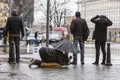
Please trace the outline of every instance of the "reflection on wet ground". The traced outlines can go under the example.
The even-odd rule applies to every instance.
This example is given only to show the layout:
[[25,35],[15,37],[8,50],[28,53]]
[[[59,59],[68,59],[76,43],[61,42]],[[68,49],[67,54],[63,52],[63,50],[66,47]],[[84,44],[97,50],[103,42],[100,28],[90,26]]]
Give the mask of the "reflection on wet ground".
[[10,79],[15,80],[119,80],[120,70],[119,72],[120,68],[120,64],[114,64],[114,66],[110,66],[98,65],[99,66],[93,65],[90,63],[89,64],[87,63],[84,65],[79,65],[81,64],[75,65],[70,65],[66,68],[39,68],[35,66],[34,66],[31,68],[28,67],[28,64],[24,63],[22,63],[18,65],[17,64],[11,65],[5,63],[1,65],[0,68],[1,71],[0,72],[1,73],[0,76],[0,80],[2,79],[5,80],[12,80]]
[[[89,45],[87,45],[85,49],[85,65],[81,65],[80,62],[80,54],[78,54],[78,64],[76,65],[70,65],[66,67],[62,68],[39,68],[35,66],[31,66],[33,67],[31,68],[28,67],[29,62],[32,57],[37,57],[36,54],[21,54],[21,63],[19,64],[15,64],[9,65],[8,63],[4,62],[0,62],[0,80],[119,80],[120,78],[120,54],[116,52],[120,51],[118,50],[111,51],[111,61],[113,65],[114,66],[107,66],[99,64],[98,66],[92,64],[95,58],[95,51],[94,47],[91,46],[91,44]],[[34,49],[35,45],[31,45],[29,49]],[[101,53],[100,57],[100,61],[101,61],[102,55]],[[69,54],[72,55],[72,53]],[[5,57],[6,58],[9,56]],[[87,47],[88,46],[90,47]]]

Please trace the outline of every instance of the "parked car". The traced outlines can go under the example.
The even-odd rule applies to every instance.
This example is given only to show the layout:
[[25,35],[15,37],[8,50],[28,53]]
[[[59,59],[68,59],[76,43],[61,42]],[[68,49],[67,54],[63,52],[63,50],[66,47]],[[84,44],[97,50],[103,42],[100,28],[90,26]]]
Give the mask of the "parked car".
[[68,31],[66,27],[54,27],[53,26],[52,31],[59,33],[61,36],[61,38],[63,41],[66,37],[67,39]]
[[49,42],[56,42],[61,40],[61,36],[58,34],[50,34],[49,37]]
[[65,36],[63,38],[63,32],[61,31],[51,31],[50,34],[58,34],[60,36],[61,40],[63,40]]

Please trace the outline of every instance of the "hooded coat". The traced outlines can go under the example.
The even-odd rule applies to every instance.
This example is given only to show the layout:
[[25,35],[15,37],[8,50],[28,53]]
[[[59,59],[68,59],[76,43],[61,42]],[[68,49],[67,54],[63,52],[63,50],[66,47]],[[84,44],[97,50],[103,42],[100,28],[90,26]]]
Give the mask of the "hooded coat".
[[100,41],[106,41],[107,37],[107,27],[112,25],[112,23],[106,16],[100,17],[101,16],[96,16],[92,18],[91,21],[91,22],[95,23],[95,29],[93,35],[93,39]]
[[57,63],[61,65],[67,65],[69,61],[68,57],[68,53],[63,53],[65,52],[55,49],[46,47],[42,47],[41,49],[40,47],[39,53],[42,60],[42,62],[49,62],[47,63],[53,62]]

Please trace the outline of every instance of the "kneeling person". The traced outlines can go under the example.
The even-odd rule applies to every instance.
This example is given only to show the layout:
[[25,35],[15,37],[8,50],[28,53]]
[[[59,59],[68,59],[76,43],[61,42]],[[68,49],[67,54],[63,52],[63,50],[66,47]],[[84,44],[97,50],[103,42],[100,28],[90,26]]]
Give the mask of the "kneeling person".
[[33,59],[32,58],[30,65],[29,63],[29,67],[31,67],[31,65],[36,65],[40,67],[44,67],[47,66],[45,67],[50,66],[48,67],[53,66],[58,66],[59,67],[64,65],[68,65],[70,61],[71,57],[72,56],[69,57],[67,52],[62,51],[57,49],[45,47],[42,47],[41,49],[40,47],[39,54],[41,58],[41,60]]

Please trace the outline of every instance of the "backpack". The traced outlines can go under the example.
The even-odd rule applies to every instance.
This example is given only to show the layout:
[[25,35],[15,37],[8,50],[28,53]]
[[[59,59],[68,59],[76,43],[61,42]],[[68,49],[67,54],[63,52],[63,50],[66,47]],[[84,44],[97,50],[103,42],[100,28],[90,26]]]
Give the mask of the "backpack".
[[83,41],[86,41],[88,37],[90,32],[88,27],[86,27],[83,31]]

